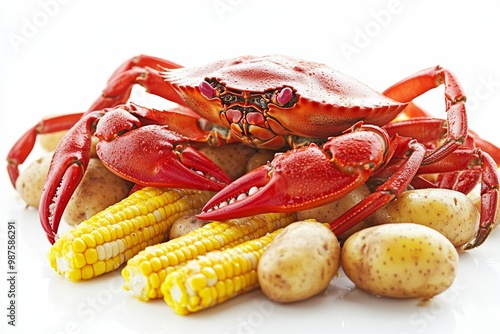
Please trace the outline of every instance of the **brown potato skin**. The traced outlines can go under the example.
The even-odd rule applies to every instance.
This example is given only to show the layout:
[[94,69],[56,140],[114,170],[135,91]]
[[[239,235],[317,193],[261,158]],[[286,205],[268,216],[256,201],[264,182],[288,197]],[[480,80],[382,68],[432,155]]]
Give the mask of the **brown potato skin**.
[[67,130],[61,130],[63,131],[59,131],[51,133],[39,134],[37,138],[38,142],[43,149],[48,152],[51,152],[55,150],[58,144],[64,135],[66,134]]
[[96,158],[91,158],[88,165],[85,175],[70,199],[63,215],[64,221],[73,226],[91,217],[97,213],[118,202],[128,196],[132,185],[131,183],[117,176],[111,172]]
[[[39,145],[47,152],[52,152],[56,149],[58,144],[67,132],[67,130],[62,130],[64,131],[59,131],[51,133],[39,134],[37,138]],[[96,145],[98,142],[98,138],[94,136],[91,139],[91,151],[90,156],[94,158],[98,157],[97,156],[96,151]]]
[[[111,205],[114,204],[128,196],[132,185],[131,183],[113,174],[96,158],[91,158],[84,176],[82,180],[73,194],[67,206],[63,215],[63,220],[70,225],[73,226],[87,219]],[[22,170],[16,182],[16,188],[21,198],[25,201],[28,206],[39,207],[41,194],[53,154],[47,154],[34,161]]]
[[195,215],[188,215],[181,217],[174,222],[171,227],[169,233],[169,239],[174,239],[190,232],[205,225],[208,222],[197,218]]
[[264,294],[273,300],[282,303],[291,303],[309,298],[325,290],[331,280],[338,271],[340,263],[340,248],[337,238],[325,225],[312,221],[299,221],[287,226],[271,243],[265,250],[259,262],[257,272],[259,283]]
[[255,154],[250,157],[247,163],[246,168],[246,172],[248,172],[258,167],[266,164],[273,159],[276,152],[275,151],[265,150],[259,149]]
[[450,241],[440,233],[429,227],[422,225],[410,223],[402,223],[400,224],[387,224],[375,226],[359,231],[347,239],[343,245],[341,255],[341,265],[346,275],[359,288],[369,293],[380,296],[398,298],[417,298],[428,299],[444,291],[450,287],[456,277],[459,259],[458,252]]
[[27,205],[37,208],[39,207],[40,199],[42,190],[50,164],[52,158],[52,154],[46,154],[34,161],[21,171],[17,180],[16,181],[16,189],[19,195]]
[[[370,191],[366,185],[363,184],[341,198],[332,202],[315,208],[299,211],[297,213],[298,220],[313,219],[320,222],[329,223],[336,219],[370,194]],[[373,224],[371,218],[367,217],[343,233],[336,236],[340,240],[344,240],[354,233]]]
[[464,194],[453,190],[437,188],[438,189],[425,189],[409,190],[404,192],[394,201],[375,212],[372,216],[374,224],[401,223],[415,223],[431,227],[444,235],[452,242],[455,247],[459,249],[473,239],[477,232],[479,225],[480,214],[472,201]]
[[245,174],[248,160],[256,153],[256,149],[247,146],[240,143],[234,143],[221,146],[204,146],[198,150],[210,159],[220,167],[234,180]]

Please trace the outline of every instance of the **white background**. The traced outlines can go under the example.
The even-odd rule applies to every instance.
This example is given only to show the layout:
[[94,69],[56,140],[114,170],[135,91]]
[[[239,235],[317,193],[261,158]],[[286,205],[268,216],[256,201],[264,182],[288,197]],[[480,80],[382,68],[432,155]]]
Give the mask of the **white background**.
[[[380,91],[408,75],[425,68],[439,64],[453,71],[459,78],[469,98],[470,127],[498,145],[497,123],[500,100],[500,73],[498,43],[500,5],[495,0],[457,1],[388,1],[318,1],[227,0],[161,1],[30,0],[26,1],[3,1],[0,6],[0,64],[1,156],[5,156],[19,135],[46,115],[86,110],[99,94],[109,76],[125,59],[143,53],[162,57],[187,66],[204,64],[213,60],[247,54],[256,55],[282,53],[325,63],[362,81]],[[35,328],[47,333],[84,333],[105,325],[109,321],[136,314],[141,321],[153,321],[145,325],[130,326],[131,320],[115,325],[117,329],[148,333],[171,332],[180,329],[213,328],[214,332],[254,332],[270,330],[268,325],[275,323],[289,331],[299,328],[328,328],[347,333],[379,328],[386,333],[459,332],[496,324],[499,308],[495,290],[500,278],[498,232],[482,249],[461,258],[470,271],[461,270],[461,283],[450,297],[433,308],[419,308],[405,301],[403,310],[393,301],[375,300],[357,291],[336,309],[323,300],[288,308],[272,306],[272,317],[247,298],[197,317],[183,318],[174,315],[160,303],[146,304],[121,299],[119,276],[98,281],[96,285],[70,284],[58,278],[47,267],[43,257],[48,248],[32,210],[26,211],[7,182],[6,173],[0,173],[3,205],[2,224],[11,218],[18,221],[20,250],[19,313],[17,332]],[[436,116],[444,117],[442,89],[437,89],[418,100]],[[1,272],[5,272],[5,228],[1,225]],[[6,286],[0,285],[0,309],[5,310]],[[495,264],[481,272],[482,261]],[[479,297],[468,291],[469,285],[478,289]],[[89,298],[96,295],[101,304],[91,304]],[[0,314],[1,327],[6,324],[3,310]],[[143,316],[146,311],[159,317]],[[483,295],[489,291],[496,297]],[[110,294],[112,302],[105,303]]]

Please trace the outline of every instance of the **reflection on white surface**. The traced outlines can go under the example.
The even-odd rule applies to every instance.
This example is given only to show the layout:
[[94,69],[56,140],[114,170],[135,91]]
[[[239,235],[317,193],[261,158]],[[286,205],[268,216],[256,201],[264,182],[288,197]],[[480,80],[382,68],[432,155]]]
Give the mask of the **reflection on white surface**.
[[500,310],[499,295],[494,289],[500,280],[500,262],[497,251],[500,235],[496,229],[483,246],[468,253],[461,254],[459,272],[454,284],[446,291],[429,302],[423,304],[417,300],[400,300],[371,296],[356,288],[342,272],[331,283],[325,292],[309,300],[293,304],[278,304],[270,301],[259,291],[254,291],[208,310],[187,316],[178,316],[161,300],[146,303],[135,300],[121,288],[122,278],[118,271],[87,282],[73,283],[56,274],[49,266],[46,256],[49,246],[38,224],[35,210],[24,208],[20,199],[13,197],[3,200],[8,209],[7,216],[16,217],[18,228],[19,269],[18,326],[12,333],[25,333],[29,331],[43,333],[107,333],[113,331],[124,333],[178,333],[203,329],[209,333],[274,333],[278,324],[280,331],[293,333],[312,332],[362,333],[366,332],[401,333],[463,333],[494,325]]
[[[459,78],[468,96],[469,120],[472,128],[488,139],[500,144],[496,122],[498,106],[500,102],[500,75],[498,46],[495,39],[500,30],[499,5],[493,1],[433,1],[379,0],[324,3],[320,1],[215,0],[169,1],[153,0],[146,2],[116,1],[95,1],[29,0],[23,1],[5,1],[0,5],[1,53],[0,107],[2,111],[0,156],[4,157],[19,135],[47,115],[86,110],[98,95],[112,71],[125,59],[143,53],[164,57],[188,66],[246,54],[259,55],[281,53],[325,63],[364,82],[380,91],[415,71],[439,64],[451,69]],[[39,224],[36,210],[26,208],[10,185],[5,172],[0,170],[0,199],[2,207],[0,223],[0,267],[4,275],[0,282],[0,304],[4,312],[0,318],[2,333],[173,333],[199,332],[208,333],[407,333],[490,333],[490,328],[498,328],[497,319],[500,312],[500,297],[497,288],[500,277],[500,231],[495,230],[483,246],[461,256],[458,276],[451,288],[422,306],[417,300],[399,300],[373,297],[359,290],[342,274],[334,280],[325,293],[303,302],[287,305],[276,304],[266,299],[258,290],[197,314],[178,317],[162,300],[145,303],[131,298],[121,287],[121,277],[118,271],[88,282],[72,283],[54,273],[47,260],[49,245]],[[8,326],[6,316],[7,292],[5,247],[7,238],[5,224],[10,218],[17,222],[18,260],[17,301],[17,327]],[[444,118],[442,88],[423,95],[420,101],[434,114]],[[144,97],[139,90],[133,98],[140,100]],[[38,158],[38,152],[28,159]]]

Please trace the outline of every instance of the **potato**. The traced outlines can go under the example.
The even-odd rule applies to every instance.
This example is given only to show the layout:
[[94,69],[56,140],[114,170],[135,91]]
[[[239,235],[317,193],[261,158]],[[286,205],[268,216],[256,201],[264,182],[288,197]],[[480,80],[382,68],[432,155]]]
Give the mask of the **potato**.
[[338,271],[340,263],[340,247],[337,238],[327,227],[320,223],[312,221],[298,221],[284,228],[265,250],[259,262],[257,270],[258,280],[262,290],[269,298],[275,301],[285,303],[298,301],[314,296],[325,289],[333,277]]
[[[53,133],[39,134],[37,138],[40,145],[45,151],[49,152],[53,152],[64,135],[66,134],[67,130],[55,132]],[[96,145],[98,141],[97,137],[93,136],[91,144],[91,157],[97,157],[96,152]]]
[[246,168],[246,172],[248,172],[260,166],[265,164],[270,161],[274,158],[275,151],[265,150],[260,149],[262,150],[258,150],[255,154],[250,157],[247,163]]
[[356,233],[347,239],[342,248],[341,257],[341,263],[346,276],[350,278],[357,287],[370,293],[381,296],[399,298],[421,298],[428,299],[446,290],[453,282],[456,276],[459,260],[458,252],[450,241],[440,233],[429,227],[422,225],[410,223],[403,223],[399,224],[386,224],[367,228]]
[[105,168],[98,158],[91,158],[87,170],[81,182],[73,194],[67,206],[63,215],[63,219],[70,225],[75,225],[91,217],[97,213],[127,197],[131,188],[131,183],[115,175]]
[[41,134],[39,134],[37,138],[40,145],[45,151],[50,152],[54,151],[63,136],[66,134],[67,130],[62,130],[64,131],[59,131],[51,133]]
[[222,146],[204,146],[198,150],[214,162],[220,167],[234,180],[245,174],[247,162],[251,156],[253,156],[256,151],[255,149],[239,143],[235,143]]
[[193,215],[186,215],[178,219],[173,223],[169,232],[169,239],[173,239],[179,237],[192,231],[206,224],[206,221],[199,219]]
[[[334,220],[347,211],[370,194],[370,192],[367,186],[363,184],[341,198],[328,204],[314,208],[300,211],[297,212],[297,216],[298,220],[313,219],[320,222],[329,223]],[[344,240],[349,236],[355,232],[372,225],[370,217],[367,218],[343,233],[337,236],[339,240]]]
[[34,161],[21,171],[17,180],[16,181],[16,189],[21,198],[25,201],[28,206],[38,208],[42,190],[50,164],[52,158],[52,154],[46,154]]
[[474,238],[478,229],[479,223],[479,212],[470,199],[462,193],[451,190],[438,188],[440,189],[422,189],[405,191],[394,201],[379,210],[372,215],[375,224],[394,223],[415,223],[428,226],[444,234],[453,244],[457,248],[462,247]]

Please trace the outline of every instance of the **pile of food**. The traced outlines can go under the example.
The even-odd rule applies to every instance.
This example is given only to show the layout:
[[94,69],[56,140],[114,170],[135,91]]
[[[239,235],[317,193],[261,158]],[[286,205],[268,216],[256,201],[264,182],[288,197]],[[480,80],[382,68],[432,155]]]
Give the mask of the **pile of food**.
[[[445,189],[422,189],[405,191],[398,199],[386,205],[348,231],[337,237],[330,229],[328,224],[371,193],[366,185],[360,186],[338,200],[316,208],[290,213],[262,214],[245,218],[207,222],[194,217],[215,193],[204,191],[145,187],[128,196],[129,182],[119,178],[104,168],[97,158],[93,158],[84,178],[66,210],[72,213],[64,217],[83,216],[78,224],[70,218],[65,221],[75,227],[59,237],[50,250],[49,263],[56,272],[73,281],[87,280],[121,268],[125,289],[141,301],[162,298],[179,314],[189,314],[215,305],[258,287],[272,300],[282,303],[304,300],[324,291],[341,269],[359,288],[376,295],[400,298],[431,298],[449,288],[456,277],[460,251],[475,237],[479,224],[479,198],[477,190],[468,196],[456,191]],[[39,204],[31,199],[38,196],[47,170],[46,158],[34,162],[21,172],[17,190],[29,206]],[[237,144],[210,150],[224,169],[240,168],[247,161],[250,168],[255,168],[264,152],[251,155]],[[249,170],[243,167],[237,174],[244,174]],[[101,209],[96,203],[107,206]]]
[[[113,75],[103,94],[86,113],[45,119],[50,129],[69,128],[67,135],[45,133],[41,142],[50,153],[18,172],[18,167],[27,157],[41,126],[30,129],[9,153],[9,174],[21,198],[29,205],[40,208],[42,225],[52,245],[48,255],[51,268],[71,281],[87,280],[120,269],[125,287],[133,297],[143,301],[161,298],[179,314],[195,313],[257,288],[272,300],[281,303],[298,302],[321,293],[342,272],[359,288],[371,294],[388,297],[429,299],[450,288],[456,276],[460,253],[480,246],[498,223],[499,149],[467,130],[463,92],[454,75],[438,66],[415,74],[379,94],[353,80],[319,64],[295,60],[289,57],[244,57],[190,70],[154,57],[141,56],[126,63]],[[410,102],[423,92],[411,90],[417,83],[424,92],[441,83],[445,84],[448,120],[432,118]],[[174,111],[160,111],[129,103],[130,86],[123,88],[125,77],[180,105]],[[364,123],[343,119],[346,111],[364,113]],[[57,234],[60,219],[73,226],[67,233]],[[336,92],[330,82],[335,81],[347,87]],[[313,110],[316,117],[307,116]]]

